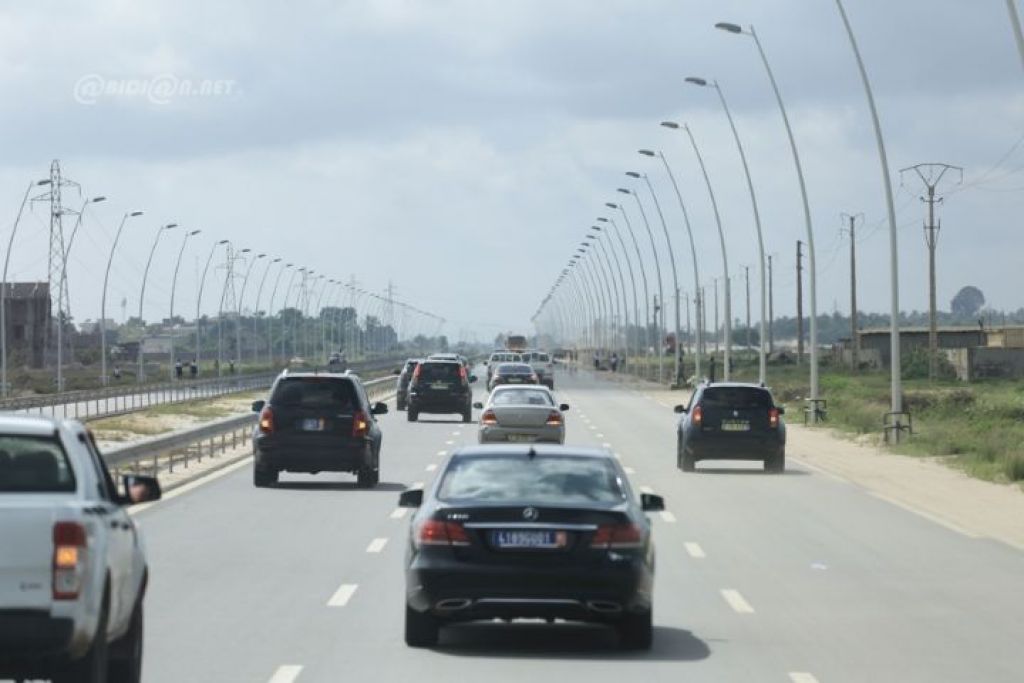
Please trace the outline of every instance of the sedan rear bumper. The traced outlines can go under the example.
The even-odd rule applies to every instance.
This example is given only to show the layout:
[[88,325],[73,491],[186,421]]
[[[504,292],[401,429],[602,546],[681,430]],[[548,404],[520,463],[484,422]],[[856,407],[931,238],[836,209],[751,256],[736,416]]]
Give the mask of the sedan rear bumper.
[[522,442],[552,443],[563,444],[565,439],[564,426],[522,427],[481,426],[478,433],[478,443],[499,443]]

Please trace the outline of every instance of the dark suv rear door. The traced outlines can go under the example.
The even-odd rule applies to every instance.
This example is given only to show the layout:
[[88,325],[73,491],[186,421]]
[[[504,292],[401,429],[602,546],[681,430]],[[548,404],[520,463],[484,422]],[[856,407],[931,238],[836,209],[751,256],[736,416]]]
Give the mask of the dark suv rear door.
[[763,432],[769,430],[769,411],[774,405],[770,392],[759,387],[710,386],[703,391],[699,401],[702,411],[702,431],[726,434],[746,435]]
[[359,395],[351,379],[340,377],[305,377],[282,378],[276,385],[270,399],[274,419],[275,433],[298,439],[321,439],[325,437],[335,437],[344,442],[352,439],[354,415],[358,412],[363,412]]

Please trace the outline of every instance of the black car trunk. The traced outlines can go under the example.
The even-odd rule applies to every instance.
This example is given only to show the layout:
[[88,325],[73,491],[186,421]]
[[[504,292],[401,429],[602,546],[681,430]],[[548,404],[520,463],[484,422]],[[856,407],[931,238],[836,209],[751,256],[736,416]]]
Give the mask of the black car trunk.
[[334,380],[330,378],[312,379],[307,377],[300,380],[285,380],[280,382],[270,401],[275,433],[301,438],[307,436],[312,438],[328,436],[352,437],[355,412],[359,411],[359,404],[349,383]]
[[736,387],[715,387],[706,390],[700,404],[702,415],[701,431],[706,432],[713,432],[725,434],[748,435],[752,433],[762,433],[770,429],[769,411],[774,406],[770,395],[767,391],[758,388]]

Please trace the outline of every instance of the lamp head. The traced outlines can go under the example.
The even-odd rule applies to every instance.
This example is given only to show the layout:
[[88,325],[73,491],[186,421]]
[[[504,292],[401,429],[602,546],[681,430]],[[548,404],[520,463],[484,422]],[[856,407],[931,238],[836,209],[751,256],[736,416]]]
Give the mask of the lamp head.
[[51,180],[47,179],[42,179],[44,180],[39,180],[34,184],[37,186],[42,186],[49,185],[51,184]]
[[617,192],[625,194],[632,194],[632,191],[628,189],[624,188],[617,188]]
[[619,208],[617,204],[609,202],[605,202],[605,206],[612,209],[616,209]]
[[633,178],[638,179],[641,177],[641,174],[637,172],[633,171],[627,171],[626,175]]
[[202,233],[201,229],[197,229],[187,233],[188,236],[192,236]]
[[656,153],[654,151],[645,149],[640,149],[642,150],[638,150],[638,153],[645,156],[652,157],[656,156]]
[[106,196],[97,196],[88,201],[92,203],[99,203],[107,200]]
[[671,121],[664,121],[659,124],[663,127],[674,129],[678,129],[681,127],[678,123]]
[[706,79],[698,77],[685,77],[685,82],[696,85],[704,87],[708,86],[708,82]]
[[134,211],[129,214],[130,217],[136,217],[141,216],[145,213],[142,211]]
[[162,229],[169,230],[178,227],[178,223],[170,223],[163,226],[162,225]]
[[720,22],[715,24],[715,28],[736,34],[740,34],[743,32],[742,28],[738,25],[733,23],[725,22]]
[[607,223],[609,222],[607,218],[603,217],[598,217],[597,216],[596,221],[603,223]]

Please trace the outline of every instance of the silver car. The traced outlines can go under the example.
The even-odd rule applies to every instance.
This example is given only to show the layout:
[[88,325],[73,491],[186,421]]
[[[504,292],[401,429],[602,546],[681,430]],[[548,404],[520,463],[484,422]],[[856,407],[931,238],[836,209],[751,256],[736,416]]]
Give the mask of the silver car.
[[494,388],[485,404],[475,402],[474,407],[482,410],[479,423],[478,439],[480,443],[543,442],[563,444],[565,440],[565,423],[563,413],[569,410],[569,404],[557,404],[551,391],[540,385],[503,385]]

